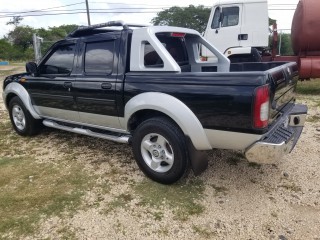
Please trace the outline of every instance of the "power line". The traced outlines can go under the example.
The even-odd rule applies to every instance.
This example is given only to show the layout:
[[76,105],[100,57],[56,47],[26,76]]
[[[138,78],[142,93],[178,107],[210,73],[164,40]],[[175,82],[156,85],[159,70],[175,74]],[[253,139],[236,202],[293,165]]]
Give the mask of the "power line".
[[1,13],[14,13],[18,14],[27,13],[36,12],[40,11],[53,9],[58,8],[66,7],[68,6],[72,6],[82,4],[85,2],[77,2],[79,3],[70,4],[61,6],[46,8],[42,9],[34,10],[19,12],[0,12]]
[[[61,10],[43,11],[34,11],[31,13],[37,14],[32,16],[50,14],[65,14],[69,13],[83,11],[87,9],[71,9]],[[134,7],[132,8],[126,7],[128,8],[116,8],[94,9],[90,9],[91,11],[95,11],[96,13],[99,11],[105,11],[124,10],[162,10],[166,8],[155,8],[157,7],[151,8],[138,8]],[[6,14],[0,15],[0,17],[13,17],[18,15],[22,17],[30,16],[32,15],[25,14],[30,12],[1,12]]]
[[[65,15],[70,15],[84,13],[88,13],[85,11],[78,11],[78,12],[60,13],[56,13],[38,14],[33,14],[21,16],[22,17],[27,17],[34,16],[39,17],[44,16]],[[136,12],[120,11],[102,11],[100,12],[90,11],[90,15],[91,13],[93,14],[110,13],[120,13],[133,14],[137,14],[154,13],[158,13],[158,11],[150,11],[140,12],[134,11]],[[0,18],[8,18],[13,16],[0,16]]]
[[[154,9],[164,9],[164,7],[145,8],[138,8],[132,7],[134,8],[102,8],[96,9],[90,8],[90,10],[123,10],[140,9],[149,9],[147,10]],[[57,12],[65,12],[76,11],[87,10],[83,8],[79,8],[81,9],[70,9],[60,10],[44,11],[37,11],[40,13]],[[29,13],[27,12],[0,12],[0,13],[11,14],[18,14]]]

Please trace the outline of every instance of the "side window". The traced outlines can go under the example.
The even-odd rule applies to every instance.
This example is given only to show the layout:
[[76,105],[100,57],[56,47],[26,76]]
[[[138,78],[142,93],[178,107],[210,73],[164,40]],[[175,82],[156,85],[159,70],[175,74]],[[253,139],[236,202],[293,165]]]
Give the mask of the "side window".
[[222,22],[222,27],[226,27],[238,25],[239,21],[239,7],[226,7],[222,9],[222,13],[223,17]]
[[221,11],[220,7],[217,7],[215,10],[215,11],[213,19],[211,26],[212,29],[216,29],[220,27],[219,25],[220,19]]
[[114,41],[103,41],[101,42],[96,42],[86,43],[86,46],[84,62],[84,70],[86,74],[110,74],[112,73],[114,58]]
[[145,42],[144,45],[144,63],[145,67],[159,68],[163,68],[163,61],[153,47],[149,42]]
[[67,75],[71,73],[73,65],[74,58],[75,44],[68,44],[70,45],[66,45],[60,46],[54,50],[52,54],[50,56],[44,63],[40,65],[40,75],[52,74],[50,75],[58,74]]

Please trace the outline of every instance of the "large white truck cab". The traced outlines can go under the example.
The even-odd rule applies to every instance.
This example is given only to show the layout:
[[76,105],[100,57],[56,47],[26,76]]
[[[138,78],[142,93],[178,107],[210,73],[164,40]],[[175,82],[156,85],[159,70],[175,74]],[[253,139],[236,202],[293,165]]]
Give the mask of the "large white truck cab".
[[[232,60],[232,58],[236,58],[241,61],[241,58],[253,58],[257,57],[258,51],[268,46],[268,38],[269,34],[268,27],[268,9],[267,0],[218,0],[213,5],[205,33],[204,34],[204,38]],[[202,49],[202,56],[209,59],[214,57],[204,46]],[[246,62],[251,59],[242,59]]]

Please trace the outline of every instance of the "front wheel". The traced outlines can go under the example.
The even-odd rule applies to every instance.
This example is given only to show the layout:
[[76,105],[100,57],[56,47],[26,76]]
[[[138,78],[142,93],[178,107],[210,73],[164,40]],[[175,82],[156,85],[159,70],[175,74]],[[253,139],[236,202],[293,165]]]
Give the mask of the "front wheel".
[[18,134],[24,136],[30,136],[36,134],[40,124],[38,120],[34,119],[27,109],[26,108],[20,98],[16,96],[11,99],[9,103],[9,109],[10,119],[13,126],[13,127]]
[[188,158],[184,135],[178,127],[166,118],[160,117],[149,119],[141,123],[137,128],[134,133],[132,141],[133,152],[138,165],[143,172],[149,177],[155,181],[165,184],[170,184],[179,180],[186,172],[189,166],[188,162]]

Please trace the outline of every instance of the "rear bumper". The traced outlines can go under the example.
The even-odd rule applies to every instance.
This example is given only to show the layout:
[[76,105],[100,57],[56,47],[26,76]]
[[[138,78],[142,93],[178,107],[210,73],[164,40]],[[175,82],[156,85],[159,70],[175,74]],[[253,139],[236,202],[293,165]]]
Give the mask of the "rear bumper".
[[305,105],[296,104],[288,111],[286,111],[268,133],[260,140],[256,142],[249,147],[245,151],[245,155],[249,162],[254,162],[259,163],[270,164],[274,163],[285,155],[291,152],[295,146],[300,136],[303,129],[307,113],[307,106]]

